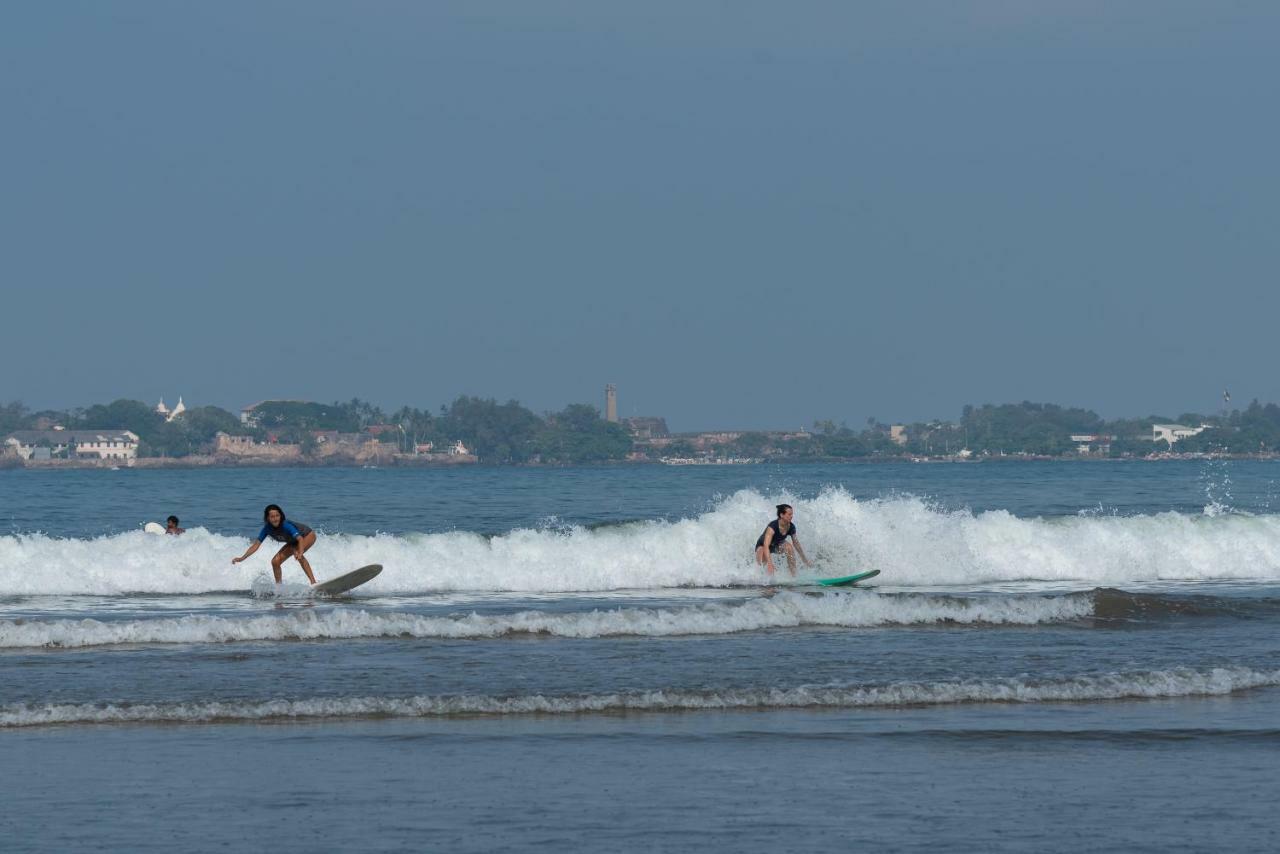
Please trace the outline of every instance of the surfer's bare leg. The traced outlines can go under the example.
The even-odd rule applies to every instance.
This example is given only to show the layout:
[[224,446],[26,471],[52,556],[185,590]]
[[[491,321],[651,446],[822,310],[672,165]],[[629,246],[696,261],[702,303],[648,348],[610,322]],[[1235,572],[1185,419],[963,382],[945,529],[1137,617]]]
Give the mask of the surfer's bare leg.
[[316,535],[314,531],[299,539],[296,546],[292,548],[293,554],[301,565],[311,584],[313,585],[317,583],[311,567],[305,556],[305,552],[316,542]]
[[316,541],[316,535],[314,531],[299,539],[295,544],[287,544],[280,549],[271,561],[276,584],[282,583],[282,563],[290,557],[296,557],[312,585],[316,584],[316,580],[310,565],[304,554]]
[[766,567],[767,574],[771,575],[775,572],[768,554],[767,549],[763,546],[758,546],[755,551],[755,556],[758,564]]
[[275,582],[277,585],[282,583],[282,563],[292,554],[293,550],[292,545],[284,545],[273,557],[271,561]]
[[786,542],[784,545],[784,550],[786,555],[789,571],[792,576],[795,576],[797,567],[796,560],[795,550],[791,542]]

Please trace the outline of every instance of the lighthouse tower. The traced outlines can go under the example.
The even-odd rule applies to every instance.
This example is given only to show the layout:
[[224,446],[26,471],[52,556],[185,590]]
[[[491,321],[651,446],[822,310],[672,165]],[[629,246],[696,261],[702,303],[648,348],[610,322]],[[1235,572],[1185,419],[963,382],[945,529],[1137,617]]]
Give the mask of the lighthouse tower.
[[605,389],[606,395],[605,415],[606,421],[613,423],[618,423],[617,404],[617,392],[615,384],[607,384]]

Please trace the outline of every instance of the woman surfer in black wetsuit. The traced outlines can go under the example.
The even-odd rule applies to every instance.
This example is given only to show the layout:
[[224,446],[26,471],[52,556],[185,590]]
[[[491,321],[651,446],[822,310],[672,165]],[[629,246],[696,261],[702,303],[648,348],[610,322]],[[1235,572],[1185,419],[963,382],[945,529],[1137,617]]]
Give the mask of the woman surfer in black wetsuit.
[[232,559],[233,564],[241,562],[256,552],[264,540],[268,537],[285,544],[271,560],[276,585],[282,583],[282,563],[290,557],[295,557],[302,567],[312,585],[317,583],[305,553],[316,542],[316,532],[303,523],[287,520],[282,509],[277,504],[269,504],[264,511],[264,525],[257,537],[242,556]]
[[757,541],[755,551],[756,559],[759,564],[766,566],[769,575],[775,574],[773,555],[781,551],[786,553],[789,571],[793,577],[796,573],[796,563],[795,556],[797,551],[807,567],[813,565],[806,556],[796,535],[796,528],[792,521],[794,513],[792,506],[788,504],[780,504],[776,506],[777,518],[768,524]]

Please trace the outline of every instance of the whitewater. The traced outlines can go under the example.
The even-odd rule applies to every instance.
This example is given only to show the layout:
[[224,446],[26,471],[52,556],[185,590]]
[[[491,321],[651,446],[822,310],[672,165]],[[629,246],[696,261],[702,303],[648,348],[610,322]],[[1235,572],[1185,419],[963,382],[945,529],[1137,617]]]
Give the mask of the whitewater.
[[[1165,581],[1280,581],[1280,516],[1212,511],[1196,515],[1168,512],[1121,516],[1086,512],[1055,518],[1022,518],[1007,510],[947,509],[919,496],[859,499],[836,487],[809,498],[742,490],[719,500],[708,511],[680,519],[516,529],[490,536],[466,531],[366,535],[324,531],[309,557],[324,578],[367,563],[383,563],[385,573],[359,590],[361,597],[463,591],[550,593],[761,584],[762,576],[751,560],[751,544],[776,502],[794,503],[801,539],[823,574],[838,575],[869,568],[881,569],[883,583],[899,587],[956,587],[1021,582],[1066,583],[1089,587]],[[244,539],[197,528],[176,539],[133,531],[90,538],[62,538],[36,533],[0,536],[0,588],[6,595],[53,595],[149,593],[197,593],[246,590],[268,564],[268,549],[243,565],[232,566],[229,559],[243,549]]]

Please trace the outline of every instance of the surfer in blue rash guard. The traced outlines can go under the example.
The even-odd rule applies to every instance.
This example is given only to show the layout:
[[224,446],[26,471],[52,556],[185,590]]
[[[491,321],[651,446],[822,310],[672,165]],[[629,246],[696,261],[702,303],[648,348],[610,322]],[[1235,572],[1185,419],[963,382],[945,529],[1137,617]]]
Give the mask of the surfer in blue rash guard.
[[796,534],[796,527],[792,522],[794,511],[790,504],[780,504],[776,506],[777,518],[768,524],[757,541],[755,551],[757,563],[766,566],[769,576],[776,572],[773,562],[773,555],[783,551],[786,555],[789,571],[793,577],[796,573],[796,553],[798,552],[807,567],[813,565],[805,554]]
[[238,564],[256,552],[264,540],[269,537],[285,544],[271,560],[276,585],[282,583],[282,563],[290,557],[295,557],[301,565],[311,584],[317,583],[305,553],[316,542],[316,533],[308,526],[302,523],[287,520],[283,511],[277,504],[269,504],[264,511],[264,525],[257,537],[250,545],[243,555],[232,559],[232,564]]

